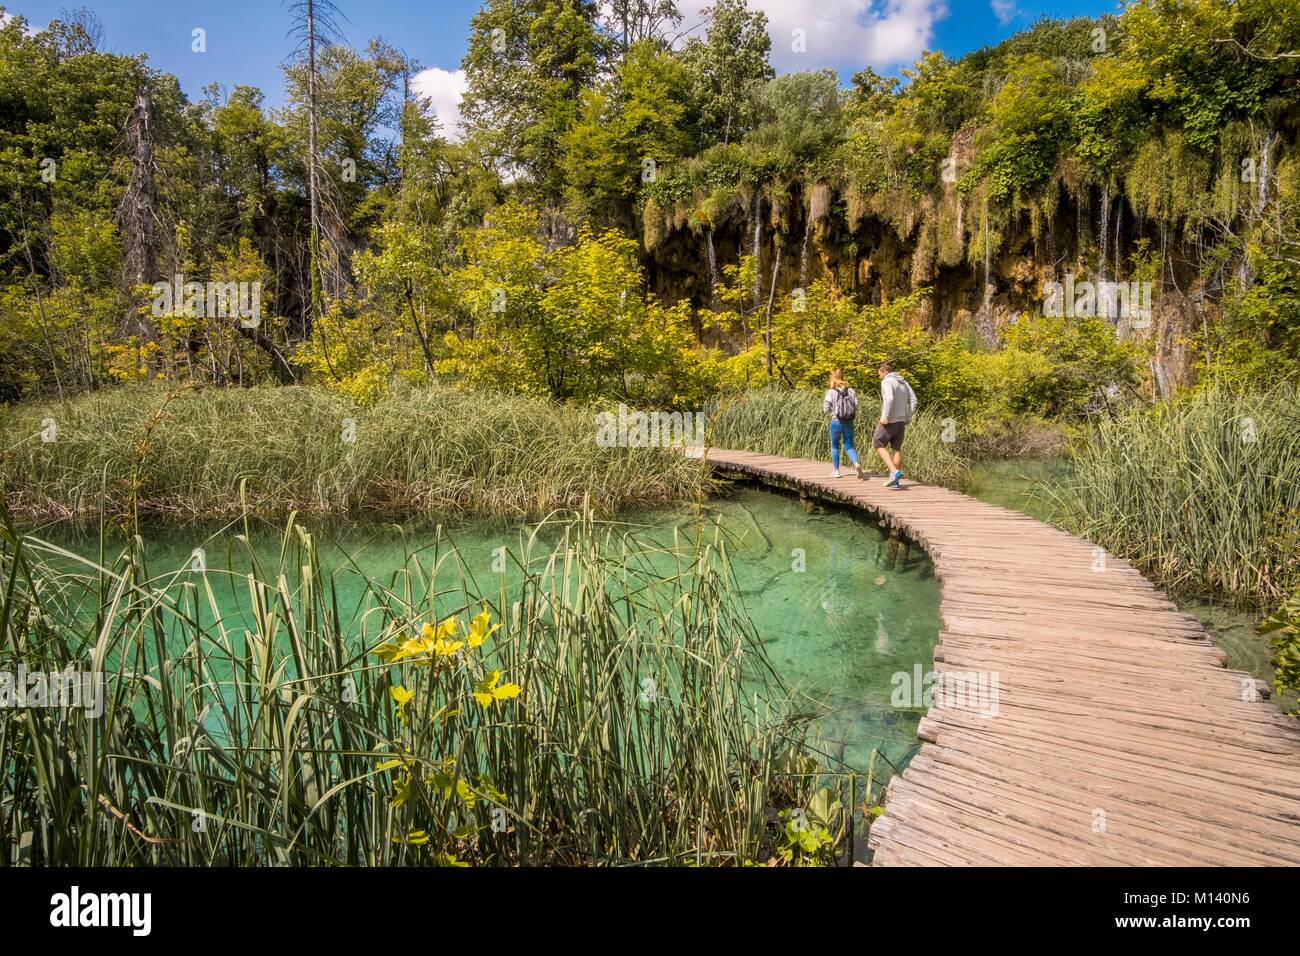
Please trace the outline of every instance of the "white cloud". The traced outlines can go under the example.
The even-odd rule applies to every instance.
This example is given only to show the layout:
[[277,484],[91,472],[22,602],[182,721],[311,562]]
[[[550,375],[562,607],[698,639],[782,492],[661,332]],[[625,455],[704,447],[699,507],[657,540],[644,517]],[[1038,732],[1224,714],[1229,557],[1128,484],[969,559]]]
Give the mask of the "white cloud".
[[[883,70],[911,64],[932,44],[935,24],[949,13],[945,0],[749,0],[749,7],[765,12],[772,41],[772,59],[779,72],[828,68],[856,70],[867,65]],[[682,0],[678,5],[684,16],[684,27],[698,23],[710,0]],[[794,51],[795,30],[803,30],[805,52]],[[703,35],[703,27],[695,35]]]
[[428,98],[442,125],[443,133],[449,141],[460,142],[462,135],[462,119],[459,106],[467,87],[465,70],[448,71],[434,66],[421,71],[412,79],[412,88],[416,94]]
[[[29,21],[24,24],[23,31],[24,35],[30,37],[35,37],[39,31]],[[15,19],[15,15],[5,12],[0,12],[0,27],[4,26],[11,20]]]
[[1000,24],[1006,26],[1021,13],[1017,8],[1015,0],[991,0],[991,7]]

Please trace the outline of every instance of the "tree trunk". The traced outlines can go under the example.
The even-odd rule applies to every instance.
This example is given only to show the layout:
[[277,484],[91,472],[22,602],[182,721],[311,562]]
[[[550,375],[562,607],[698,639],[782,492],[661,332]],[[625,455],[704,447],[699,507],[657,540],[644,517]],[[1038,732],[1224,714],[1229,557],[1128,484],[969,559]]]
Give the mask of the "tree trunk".
[[323,278],[320,259],[320,209],[318,175],[318,122],[316,92],[316,44],[314,0],[306,0],[306,38],[308,58],[308,110],[309,134],[308,179],[310,227],[309,267],[310,271],[310,301],[308,311],[308,335],[312,323],[322,310]]
[[256,328],[245,327],[242,323],[237,322],[235,327],[239,334],[264,351],[271,359],[273,373],[280,384],[294,384],[298,379],[297,372],[276,344],[269,338]]
[[[151,284],[157,280],[157,211],[155,142],[152,121],[151,92],[147,84],[137,90],[133,108],[127,122],[127,144],[131,159],[130,177],[118,209],[117,219],[122,242],[122,283],[128,287]],[[158,340],[157,328],[148,316],[133,308],[123,320],[124,327],[135,331],[143,342],[153,342]]]

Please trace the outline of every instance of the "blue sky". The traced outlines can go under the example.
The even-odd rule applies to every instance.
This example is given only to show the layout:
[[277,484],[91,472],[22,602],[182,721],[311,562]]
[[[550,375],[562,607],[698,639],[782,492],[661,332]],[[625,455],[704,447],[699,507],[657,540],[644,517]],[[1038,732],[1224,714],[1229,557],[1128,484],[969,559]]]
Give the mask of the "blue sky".
[[[954,57],[1006,37],[1043,16],[1095,15],[1117,10],[1116,0],[749,0],[750,6],[768,13],[773,41],[773,59],[779,70],[836,68],[844,79],[868,62],[882,72],[896,73],[924,49],[939,49]],[[41,27],[65,9],[87,6],[96,11],[104,25],[106,49],[121,54],[147,53],[151,65],[177,75],[188,96],[198,97],[203,87],[214,80],[229,89],[239,82],[261,88],[272,106],[282,102],[281,63],[293,48],[287,4],[281,0],[223,0],[214,3],[189,0],[0,0],[0,5]],[[340,22],[347,41],[359,46],[378,33],[429,68],[417,86],[432,99],[445,124],[454,126],[456,101],[464,79],[457,73],[477,0],[335,0],[347,19]],[[700,23],[699,11],[709,0],[677,0],[686,27]],[[198,26],[206,31],[206,53],[191,51],[191,33]],[[804,30],[806,51],[794,52],[794,30]]]

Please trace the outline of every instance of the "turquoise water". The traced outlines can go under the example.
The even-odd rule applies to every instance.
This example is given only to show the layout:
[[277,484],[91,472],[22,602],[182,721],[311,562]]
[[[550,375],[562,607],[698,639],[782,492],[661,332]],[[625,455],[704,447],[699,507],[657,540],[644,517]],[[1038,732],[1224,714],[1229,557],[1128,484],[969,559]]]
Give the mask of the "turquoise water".
[[[686,545],[700,532],[713,539],[715,520],[726,532],[739,601],[744,604],[777,672],[794,689],[792,707],[818,715],[814,725],[826,744],[829,765],[866,772],[874,749],[881,753],[873,768],[877,780],[888,779],[890,764],[901,768],[914,752],[920,711],[891,707],[892,676],[931,667],[938,626],[938,588],[930,562],[919,549],[893,542],[868,514],[818,507],[809,511],[796,500],[775,493],[740,488],[703,506],[684,505],[626,516],[618,522],[649,548]],[[333,570],[343,615],[365,597],[363,576],[387,582],[415,551],[428,566],[438,531],[429,526],[349,526],[334,524],[313,529],[322,543],[322,564]],[[247,590],[238,574],[248,571],[249,559],[232,541],[241,528],[193,525],[148,527],[144,532],[150,576],[187,575],[199,548],[212,578],[230,570],[232,587],[217,590],[222,616],[234,619],[247,614]],[[482,522],[443,530],[443,551],[450,536],[479,594],[498,595],[502,548],[519,553],[519,526]],[[278,562],[281,528],[265,524],[252,528],[251,540],[259,561],[273,569]],[[35,532],[89,558],[99,559],[96,540],[67,530]]]
[[[832,747],[831,755],[857,770],[865,770],[872,748],[900,768],[914,751],[921,710],[901,710],[890,706],[891,678],[899,672],[911,674],[917,664],[929,671],[938,630],[938,585],[928,558],[919,548],[893,543],[870,515],[814,506],[810,513],[796,501],[765,492],[742,490],[711,505],[738,536],[736,560],[740,596],[750,613],[778,672],[824,713],[817,725]],[[682,522],[680,511],[658,514],[658,521]],[[888,768],[876,764],[877,775],[887,775]]]
[[966,481],[960,490],[978,499],[1024,513],[1044,521],[1051,521],[1054,509],[1053,493],[1059,491],[1072,472],[1069,459],[1037,458],[983,460],[972,463]]

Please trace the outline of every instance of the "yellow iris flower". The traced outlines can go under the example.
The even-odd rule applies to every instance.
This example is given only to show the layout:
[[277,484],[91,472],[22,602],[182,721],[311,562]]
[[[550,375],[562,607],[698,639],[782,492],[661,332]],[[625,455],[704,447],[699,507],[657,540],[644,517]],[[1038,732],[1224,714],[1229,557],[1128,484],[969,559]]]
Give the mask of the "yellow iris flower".
[[488,610],[484,608],[482,612],[472,619],[467,639],[470,646],[475,647],[481,646],[496,630],[500,628],[500,624],[489,625],[490,617]]
[[428,623],[424,624],[419,637],[403,640],[388,640],[371,651],[381,658],[385,663],[392,664],[407,658],[413,658],[429,655],[437,657],[447,657],[453,655],[465,646],[465,641],[451,640],[459,631],[459,621],[453,616],[445,619],[436,626]]
[[521,686],[511,683],[498,685],[502,672],[498,670],[493,670],[478,683],[473,694],[476,701],[483,707],[490,707],[494,701],[509,699],[518,696],[521,692]]
[[397,714],[400,720],[404,722],[407,720],[406,707],[414,697],[413,692],[400,685],[397,685],[390,688],[390,695],[397,704]]
[[436,656],[451,656],[464,647],[464,641],[456,641],[451,639],[459,632],[459,621],[454,617],[450,617],[443,620],[436,628],[431,624],[425,624],[422,629],[422,644],[426,653],[432,653]]

